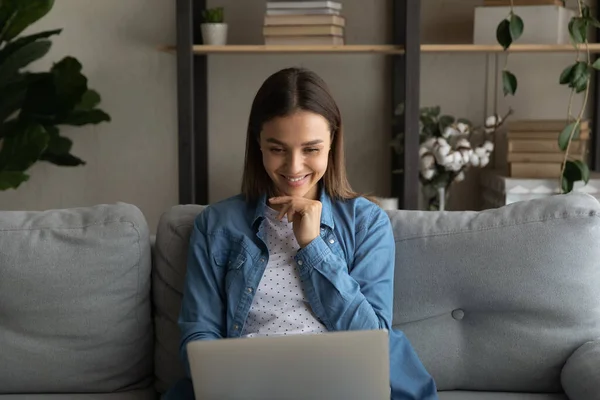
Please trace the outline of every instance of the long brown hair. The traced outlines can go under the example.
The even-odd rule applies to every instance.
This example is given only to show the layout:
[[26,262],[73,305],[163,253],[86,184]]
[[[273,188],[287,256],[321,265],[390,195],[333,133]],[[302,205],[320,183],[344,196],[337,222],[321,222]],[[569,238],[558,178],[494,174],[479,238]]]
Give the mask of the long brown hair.
[[336,199],[351,199],[361,196],[352,190],[347,178],[345,165],[343,139],[343,131],[340,111],[331,93],[326,84],[316,73],[304,68],[286,68],[275,73],[266,79],[258,91],[253,102],[250,114],[247,132],[245,161],[242,184],[242,193],[248,201],[255,201],[263,194],[270,196],[275,195],[273,183],[264,168],[260,146],[260,136],[263,124],[274,118],[286,116],[300,110],[308,111],[321,115],[328,121],[331,133],[331,150],[329,154],[327,169],[322,179],[322,184],[330,197]]

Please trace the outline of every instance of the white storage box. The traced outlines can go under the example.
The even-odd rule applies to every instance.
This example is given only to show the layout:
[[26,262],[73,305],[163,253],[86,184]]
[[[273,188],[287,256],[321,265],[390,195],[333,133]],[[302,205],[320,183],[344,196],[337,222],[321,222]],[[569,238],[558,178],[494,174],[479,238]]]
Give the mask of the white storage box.
[[[576,11],[558,6],[549,5],[547,6],[518,6],[514,7],[514,13],[521,17],[524,23],[524,30],[522,35],[514,44],[570,44],[568,25],[572,17],[576,15]],[[498,44],[496,37],[496,31],[499,23],[509,15],[510,11],[510,7],[500,6],[496,7],[492,6],[486,7],[476,7],[474,19],[474,44]]]
[[[543,179],[521,178],[506,177],[501,172],[488,169],[484,169],[480,175],[483,204],[483,209],[495,208],[516,202],[529,200],[546,197],[560,193],[558,183],[558,179]],[[589,194],[600,200],[600,174],[592,172],[589,183],[586,185],[581,181],[574,183],[574,191],[584,192]]]

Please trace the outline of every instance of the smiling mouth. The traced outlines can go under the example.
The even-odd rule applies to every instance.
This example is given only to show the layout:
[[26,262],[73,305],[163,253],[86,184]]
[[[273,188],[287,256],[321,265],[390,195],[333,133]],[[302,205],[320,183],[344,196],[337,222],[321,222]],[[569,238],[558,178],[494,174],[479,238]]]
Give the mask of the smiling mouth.
[[292,177],[283,175],[283,177],[287,180],[291,182],[298,182],[309,176],[311,174],[307,174],[305,175],[304,175],[296,177]]
[[305,174],[307,175],[296,176],[292,176],[280,175],[286,180],[287,184],[293,187],[297,187],[303,185],[308,179],[312,174]]

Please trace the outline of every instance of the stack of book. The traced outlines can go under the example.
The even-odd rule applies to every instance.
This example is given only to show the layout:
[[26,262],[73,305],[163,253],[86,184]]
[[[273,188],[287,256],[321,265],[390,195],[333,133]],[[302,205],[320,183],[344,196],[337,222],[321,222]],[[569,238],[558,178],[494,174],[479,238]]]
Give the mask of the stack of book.
[[345,19],[341,14],[342,7],[341,3],[332,1],[269,1],[266,5],[266,14],[264,18],[263,34],[266,45],[344,45],[344,35]]
[[[519,121],[509,122],[507,136],[507,162],[509,166],[509,173],[511,177],[526,178],[559,178],[565,154],[559,147],[558,140],[560,133],[566,125],[565,120],[523,120]],[[573,139],[569,148],[569,158],[581,160],[587,162],[588,146],[590,135],[590,128],[589,121],[582,121],[580,127],[580,134],[577,139]]]
[[[533,6],[550,5],[554,5],[558,6],[565,7],[565,0],[512,0],[513,6]],[[499,6],[511,6],[511,0],[484,0],[484,6],[488,7]]]

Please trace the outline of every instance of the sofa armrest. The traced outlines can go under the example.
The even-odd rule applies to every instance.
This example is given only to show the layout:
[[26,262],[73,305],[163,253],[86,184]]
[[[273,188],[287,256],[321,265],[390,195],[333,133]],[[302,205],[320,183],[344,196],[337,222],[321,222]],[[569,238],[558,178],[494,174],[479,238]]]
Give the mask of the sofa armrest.
[[564,390],[570,400],[600,400],[600,340],[586,342],[574,352],[568,359],[561,373],[561,382]]

